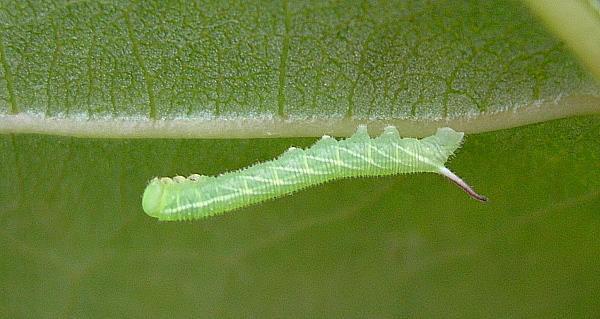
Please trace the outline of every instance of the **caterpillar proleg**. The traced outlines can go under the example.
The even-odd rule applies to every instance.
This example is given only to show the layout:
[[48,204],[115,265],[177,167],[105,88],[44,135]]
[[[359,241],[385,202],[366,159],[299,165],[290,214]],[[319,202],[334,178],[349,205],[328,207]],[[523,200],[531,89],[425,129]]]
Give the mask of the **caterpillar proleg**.
[[152,179],[145,189],[142,200],[143,209],[147,214],[160,220],[191,220],[225,212],[287,194],[314,185],[340,178],[390,175],[406,173],[429,172],[438,173],[454,182],[474,198],[481,201],[488,201],[485,197],[478,194],[460,178],[444,166],[447,160],[461,144],[464,133],[455,131],[450,128],[439,128],[435,135],[418,140],[413,138],[401,138],[396,128],[392,126],[386,127],[381,135],[375,138],[370,138],[366,126],[361,125],[351,137],[340,141],[326,135],[309,148],[301,149],[292,147],[274,160],[256,164],[247,168],[221,174],[217,176],[192,175],[187,178],[181,176],[156,178]]

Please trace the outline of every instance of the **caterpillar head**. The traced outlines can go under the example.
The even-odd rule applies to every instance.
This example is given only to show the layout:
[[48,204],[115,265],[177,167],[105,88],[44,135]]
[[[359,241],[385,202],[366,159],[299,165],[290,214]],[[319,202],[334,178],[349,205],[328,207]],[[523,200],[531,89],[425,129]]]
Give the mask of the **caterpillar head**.
[[174,203],[174,198],[173,194],[178,194],[183,189],[187,189],[191,184],[195,184],[195,187],[201,186],[213,180],[216,178],[203,175],[193,174],[187,177],[180,176],[155,178],[150,181],[145,190],[142,199],[142,206],[144,211],[150,216],[155,217],[161,220],[171,220],[171,216],[166,216],[164,212],[166,208],[167,208]]
[[164,194],[166,183],[155,177],[148,185],[145,190],[143,194],[142,201],[142,206],[144,211],[149,215],[155,217],[160,214],[163,208],[164,204]]

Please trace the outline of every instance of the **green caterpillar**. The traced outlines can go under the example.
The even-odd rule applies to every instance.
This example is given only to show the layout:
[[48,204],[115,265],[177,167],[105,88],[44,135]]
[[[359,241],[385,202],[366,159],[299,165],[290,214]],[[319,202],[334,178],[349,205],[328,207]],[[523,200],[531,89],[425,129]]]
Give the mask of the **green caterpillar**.
[[405,173],[428,172],[440,173],[458,185],[474,198],[483,201],[488,199],[473,191],[465,182],[443,165],[460,145],[464,135],[449,128],[440,128],[435,135],[418,140],[413,138],[401,138],[396,128],[389,125],[379,137],[371,139],[367,132],[366,126],[359,126],[357,132],[348,139],[338,141],[328,136],[324,136],[312,146],[304,150],[292,147],[274,160],[256,164],[247,168],[214,176],[192,175],[187,178],[180,176],[172,178],[154,178],[146,187],[142,201],[143,208],[146,213],[161,220],[186,220],[197,219],[232,210],[286,194],[314,185],[340,178],[367,176],[379,176]]

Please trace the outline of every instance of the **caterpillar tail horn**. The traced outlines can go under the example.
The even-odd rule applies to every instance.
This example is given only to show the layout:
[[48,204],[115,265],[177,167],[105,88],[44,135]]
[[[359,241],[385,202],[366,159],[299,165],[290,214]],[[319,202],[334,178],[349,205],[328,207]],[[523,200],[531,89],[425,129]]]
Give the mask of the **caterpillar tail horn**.
[[465,182],[459,177],[447,168],[444,167],[439,170],[440,174],[459,186],[473,198],[483,202],[487,202],[488,198],[477,193]]

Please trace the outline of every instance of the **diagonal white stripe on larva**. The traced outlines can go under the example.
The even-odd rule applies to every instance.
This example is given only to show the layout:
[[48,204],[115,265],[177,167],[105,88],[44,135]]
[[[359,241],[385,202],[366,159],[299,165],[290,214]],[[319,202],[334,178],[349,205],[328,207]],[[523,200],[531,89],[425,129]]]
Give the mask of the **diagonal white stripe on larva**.
[[316,156],[306,155],[306,158],[311,159],[322,162],[333,164],[335,168],[336,167],[339,166],[348,168],[353,169],[359,169],[356,167],[354,167],[348,164],[325,158],[321,158]]
[[458,185],[474,198],[484,201],[488,199],[476,193],[461,179],[443,165],[460,145],[464,134],[448,128],[440,128],[435,135],[419,140],[408,138],[401,138],[394,127],[387,127],[379,138],[370,138],[365,126],[360,126],[352,137],[342,141],[325,136],[309,148],[303,150],[291,147],[279,157],[273,160],[257,164],[241,170],[226,173],[213,177],[194,174],[187,178],[155,178],[147,186],[142,201],[143,208],[146,213],[161,220],[173,220],[196,219],[221,213],[294,192],[307,187],[343,177],[376,176],[421,172],[434,172],[443,175]]
[[171,214],[177,212],[182,212],[191,209],[205,207],[216,202],[229,200],[235,198],[237,194],[232,193],[232,194],[223,195],[215,197],[205,200],[191,203],[183,205],[179,205],[172,208],[167,208],[164,210],[165,214]]
[[366,156],[363,155],[348,149],[343,147],[338,147],[339,149],[344,151],[351,155],[368,163],[369,163],[374,166],[380,167],[382,166],[379,166],[371,159]]
[[442,166],[443,168],[443,164],[439,164],[435,162],[429,158],[425,157],[422,155],[409,150],[395,143],[392,145],[398,149],[419,161],[435,167],[439,167]]
[[274,167],[274,169],[290,172],[293,172],[301,174],[315,174],[319,175],[328,174],[327,172],[316,171],[309,168],[298,169],[294,168],[284,167]]
[[279,179],[262,178],[262,177],[246,175],[239,176],[244,179],[256,181],[264,183],[268,183],[272,185],[290,185],[295,184],[292,182],[287,182],[283,180],[278,178]]

